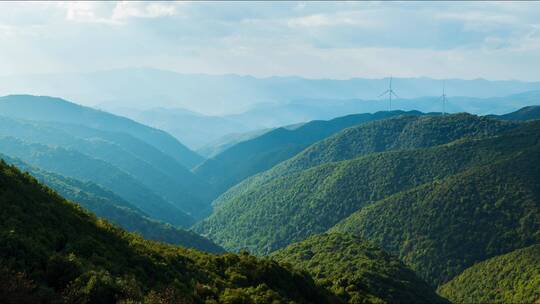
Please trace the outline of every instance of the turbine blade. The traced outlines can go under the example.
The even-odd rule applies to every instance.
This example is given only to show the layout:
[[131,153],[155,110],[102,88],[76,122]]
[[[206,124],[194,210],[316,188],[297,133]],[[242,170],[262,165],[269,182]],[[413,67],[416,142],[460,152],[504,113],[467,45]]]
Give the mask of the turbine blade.
[[394,92],[394,91],[389,92],[392,94],[397,98],[401,98],[396,94]]
[[379,95],[378,98],[379,98],[385,95],[391,91],[387,90],[386,91]]

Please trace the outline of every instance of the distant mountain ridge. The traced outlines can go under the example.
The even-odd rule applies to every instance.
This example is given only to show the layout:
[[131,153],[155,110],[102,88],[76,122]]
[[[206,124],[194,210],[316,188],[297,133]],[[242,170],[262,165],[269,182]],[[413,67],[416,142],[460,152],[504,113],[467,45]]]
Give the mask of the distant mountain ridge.
[[11,95],[9,96],[0,97],[0,112],[4,116],[23,119],[39,121],[56,122],[77,124],[101,130],[123,132],[129,134],[154,146],[158,149],[172,157],[180,163],[188,168],[190,168],[199,163],[203,159],[201,157],[180,143],[170,135],[162,131],[145,126],[123,117],[117,116],[109,113],[78,105],[59,98],[43,96],[21,95]]
[[[8,76],[0,77],[3,89],[0,94],[26,93],[53,96],[60,96],[89,105],[96,106],[100,104],[118,107],[124,106],[148,108],[150,102],[152,107],[185,108],[212,115],[241,113],[256,104],[275,102],[282,103],[305,99],[316,99],[339,100],[352,99],[373,100],[388,88],[388,78],[378,79],[356,78],[342,80],[334,79],[309,79],[293,76],[257,78],[252,76],[224,75],[183,74],[170,71],[147,68],[127,68],[86,73]],[[447,94],[451,97],[464,96],[481,98],[490,97],[499,97],[540,89],[540,82],[504,81],[493,81],[482,79],[465,80],[461,79],[446,79]],[[419,78],[394,78],[394,85],[398,95],[404,98],[415,98],[427,96],[437,96],[441,95],[443,79]],[[387,109],[386,103],[375,111]],[[372,112],[366,109],[354,112]],[[303,119],[329,119],[329,117]]]

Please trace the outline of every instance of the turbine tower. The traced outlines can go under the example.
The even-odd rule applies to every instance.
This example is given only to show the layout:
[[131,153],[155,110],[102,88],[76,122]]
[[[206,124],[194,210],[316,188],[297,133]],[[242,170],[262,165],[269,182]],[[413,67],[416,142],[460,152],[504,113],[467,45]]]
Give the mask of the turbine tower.
[[394,91],[392,88],[392,77],[391,75],[389,85],[389,89],[384,92],[380,95],[378,96],[379,98],[385,95],[388,95],[389,101],[389,112],[392,108],[392,98],[393,96],[397,98],[399,98],[399,97]]
[[446,107],[447,95],[445,93],[445,82],[443,79],[443,89],[441,97],[442,101],[443,110],[442,113],[443,116],[446,115]]

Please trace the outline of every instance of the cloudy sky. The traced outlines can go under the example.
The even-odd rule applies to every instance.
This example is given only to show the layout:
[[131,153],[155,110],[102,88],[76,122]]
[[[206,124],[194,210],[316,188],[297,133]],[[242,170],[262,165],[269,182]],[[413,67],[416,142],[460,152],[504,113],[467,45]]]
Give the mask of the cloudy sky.
[[540,80],[540,2],[346,2],[342,3],[310,2],[155,2],[151,3],[139,2],[0,2],[0,75],[43,73],[79,72],[128,67],[151,67],[187,73],[246,74],[257,76],[294,75],[315,78],[383,77],[391,74],[395,76],[426,76],[438,78],[470,78]]

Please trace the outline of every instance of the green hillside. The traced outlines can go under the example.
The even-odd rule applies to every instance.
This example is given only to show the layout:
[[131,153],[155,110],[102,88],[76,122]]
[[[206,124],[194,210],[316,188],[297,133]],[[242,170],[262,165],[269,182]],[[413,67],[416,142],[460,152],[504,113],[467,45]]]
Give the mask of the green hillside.
[[100,159],[131,175],[149,189],[182,210],[196,217],[200,217],[209,213],[210,186],[197,177],[170,157],[149,145],[127,134],[108,132],[77,125],[39,122],[13,119],[0,116],[0,136],[11,136],[25,141],[66,148],[77,151],[94,158]]
[[147,239],[164,242],[189,248],[194,248],[202,251],[219,253],[224,251],[223,249],[207,239],[200,236],[193,232],[175,227],[152,219],[145,213],[133,205],[127,202],[113,193],[97,185],[90,182],[82,182],[73,178],[69,178],[32,167],[19,160],[0,154],[0,158],[8,163],[16,166],[21,170],[28,172],[38,180],[54,190],[65,198],[78,204],[100,217],[104,218],[128,231],[138,233],[142,236]]
[[540,119],[540,106],[536,105],[538,106],[529,106],[522,108],[517,111],[502,115],[496,117],[498,118],[506,120],[525,120]]
[[101,160],[86,155],[71,149],[27,143],[11,137],[0,137],[0,152],[9,156],[18,158],[32,166],[51,172],[83,181],[91,181],[112,191],[141,210],[145,212],[153,218],[165,221],[177,226],[188,227],[194,222],[193,218],[181,210],[165,200],[128,174],[114,166]]
[[213,204],[217,206],[234,198],[259,187],[263,184],[276,178],[304,170],[321,164],[338,161],[352,159],[369,153],[405,149],[409,149],[439,145],[464,137],[481,136],[489,136],[504,130],[513,128],[518,124],[462,113],[453,115],[439,116],[408,116],[391,118],[372,122],[349,128],[335,134],[310,146],[295,156],[277,165],[270,170],[254,176],[233,187],[216,199]]
[[347,303],[447,303],[444,299],[440,298],[428,284],[423,281],[411,270],[404,265],[396,258],[388,254],[378,247],[371,244],[349,234],[329,234],[315,235],[302,242],[293,244],[272,254],[271,257],[282,263],[287,263],[298,269],[305,269],[311,274],[319,285],[331,290]]
[[311,144],[329,136],[347,127],[371,121],[401,115],[420,115],[420,112],[413,111],[409,112],[397,111],[390,112],[380,112],[373,114],[358,114],[341,117],[327,121],[312,121],[297,128],[278,128],[265,133],[255,138],[238,143],[203,163],[193,170],[197,175],[215,185],[220,193],[248,177],[271,168],[276,164],[293,156]]
[[0,277],[0,294],[3,303],[35,303],[39,302],[98,303],[133,302],[161,303],[328,303],[327,295],[321,292],[307,275],[281,266],[269,259],[260,259],[244,254],[212,255],[144,240],[121,230],[83,211],[76,205],[65,200],[27,175],[14,168],[0,162]]
[[119,132],[126,133],[145,142],[153,146],[172,157],[186,167],[190,168],[203,161],[201,157],[183,145],[170,135],[163,131],[145,126],[129,119],[101,111],[75,104],[59,98],[43,96],[21,95],[11,95],[0,97],[0,112],[4,116],[30,120],[69,123],[81,125],[97,129],[113,132]]
[[540,245],[534,245],[523,249],[519,249],[509,253],[491,258],[485,261],[479,263],[467,269],[449,282],[439,288],[439,293],[447,297],[454,303],[537,303],[540,298]]
[[[490,163],[506,153],[510,153],[535,144],[538,139],[538,130],[528,129],[520,136],[496,137],[484,140],[464,140],[451,144],[422,149],[412,149],[369,154],[352,160],[329,163],[273,179],[257,187],[253,187],[217,206],[214,212],[210,217],[195,225],[195,230],[229,250],[237,250],[244,248],[259,254],[266,254],[294,242],[300,241],[311,235],[324,232],[354,212],[388,196],[439,179],[458,173],[474,165]],[[412,117],[402,117],[397,121],[409,121]],[[432,128],[430,118],[427,128]],[[473,132],[477,129],[465,127]]]
[[[521,134],[526,141],[535,136],[536,145],[501,156],[496,160],[472,166],[461,173],[438,179],[412,189],[395,194],[356,212],[333,228],[332,231],[351,233],[371,241],[396,255],[426,280],[436,286],[448,281],[465,269],[485,259],[536,243],[540,242],[540,163],[536,162],[540,153],[540,125],[538,122],[535,129],[528,133]],[[506,150],[515,148],[509,142]],[[520,134],[512,133],[510,137],[517,138]]]

